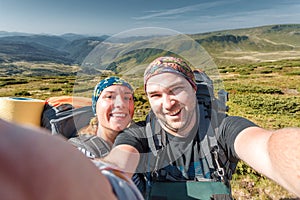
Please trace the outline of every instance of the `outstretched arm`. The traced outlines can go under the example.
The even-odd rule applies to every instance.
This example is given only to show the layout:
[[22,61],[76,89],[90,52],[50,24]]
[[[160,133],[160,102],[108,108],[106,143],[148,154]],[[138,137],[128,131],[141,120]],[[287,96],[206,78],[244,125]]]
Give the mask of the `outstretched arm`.
[[53,136],[45,131],[34,128],[28,128],[9,123],[0,119],[0,193],[1,199],[7,199],[34,200],[43,199],[47,200],[58,199],[72,200],[89,199],[116,199],[109,180],[102,174],[98,170],[93,163],[80,152],[69,144],[69,143],[61,138]]
[[257,171],[265,175],[295,194],[300,197],[300,128],[287,128],[271,131],[256,127],[250,127],[242,131],[237,137],[234,144],[235,150],[239,157]]
[[129,145],[119,145],[115,147],[114,147],[111,151],[106,157],[101,160],[103,160],[116,166],[121,170],[126,173],[129,177],[131,177],[135,171],[139,162],[140,157],[139,153],[137,149]]

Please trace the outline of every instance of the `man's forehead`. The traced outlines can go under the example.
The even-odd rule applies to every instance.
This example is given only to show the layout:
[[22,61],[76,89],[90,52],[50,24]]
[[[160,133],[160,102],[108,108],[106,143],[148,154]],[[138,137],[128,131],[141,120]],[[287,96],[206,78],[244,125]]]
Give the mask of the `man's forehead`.
[[180,82],[184,80],[185,78],[183,76],[173,73],[163,73],[150,77],[147,83],[148,85],[148,83],[152,84],[155,83],[159,83],[173,81]]
[[158,87],[163,88],[170,88],[175,87],[182,84],[186,84],[187,80],[185,80],[185,78],[179,75],[171,73],[161,73],[163,74],[156,75],[150,78],[147,83],[147,91],[151,92],[149,91]]

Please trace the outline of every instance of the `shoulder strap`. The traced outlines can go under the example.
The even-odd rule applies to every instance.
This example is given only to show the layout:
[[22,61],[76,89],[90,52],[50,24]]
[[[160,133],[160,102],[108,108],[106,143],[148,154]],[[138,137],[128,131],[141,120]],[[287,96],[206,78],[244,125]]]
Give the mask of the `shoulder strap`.
[[159,152],[163,149],[161,149],[162,146],[166,146],[166,135],[164,131],[162,129],[157,119],[152,110],[150,110],[150,111],[146,118],[146,125],[145,129],[148,143],[151,153],[148,154],[147,169],[149,171],[151,171],[151,174],[157,176],[157,171],[159,171],[159,167],[158,167],[160,160]]
[[[206,160],[209,169],[204,168],[205,173],[209,173],[213,172],[211,175],[212,178],[218,180],[224,181],[224,175],[225,177],[224,168],[219,164],[219,160],[220,156],[225,156],[225,154],[220,152],[222,151],[221,150],[218,145],[216,132],[218,131],[219,122],[217,117],[217,113],[214,109],[209,109],[203,105],[204,104],[199,103],[199,122],[198,135],[201,146],[200,151],[200,159],[202,159]],[[224,160],[228,160],[225,158],[221,159]]]
[[209,168],[213,169],[214,168],[213,161],[211,155],[211,150],[213,147],[218,145],[217,142],[217,138],[216,138],[214,130],[212,126],[211,120],[208,116],[208,112],[209,112],[206,107],[202,104],[198,104],[199,115],[198,120],[199,127],[198,130],[198,134],[199,140],[201,144],[201,148],[200,148],[202,152],[201,153],[203,157],[205,157],[208,163]]
[[145,131],[146,129],[146,135],[148,139],[149,148],[150,148],[154,156],[157,156],[158,147],[159,148],[166,144],[166,138],[159,124],[155,115],[151,109],[150,111],[146,118],[146,126]]
[[152,111],[150,111],[148,115],[146,117],[146,135],[148,139],[149,148],[151,149],[151,152],[153,152],[154,156],[157,156],[157,151],[155,143],[153,137],[153,129],[152,131],[153,123],[154,123],[152,118],[153,116]]
[[68,140],[76,146],[84,149],[90,152],[96,157],[103,157],[107,155],[111,149],[109,145],[99,137],[95,135],[80,135],[80,136],[73,138],[72,138]]

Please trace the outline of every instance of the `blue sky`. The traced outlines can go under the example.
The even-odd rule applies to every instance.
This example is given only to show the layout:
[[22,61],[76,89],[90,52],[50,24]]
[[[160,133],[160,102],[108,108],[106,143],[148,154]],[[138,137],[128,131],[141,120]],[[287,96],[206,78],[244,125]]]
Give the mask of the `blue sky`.
[[170,29],[183,33],[202,33],[212,31],[229,29],[253,27],[258,26],[276,24],[284,24],[295,23],[300,24],[300,0],[190,0],[177,0],[173,1],[151,0],[63,0],[0,0],[0,31],[53,34],[73,33],[99,35],[106,34],[110,35],[137,28],[150,27],[158,27]]

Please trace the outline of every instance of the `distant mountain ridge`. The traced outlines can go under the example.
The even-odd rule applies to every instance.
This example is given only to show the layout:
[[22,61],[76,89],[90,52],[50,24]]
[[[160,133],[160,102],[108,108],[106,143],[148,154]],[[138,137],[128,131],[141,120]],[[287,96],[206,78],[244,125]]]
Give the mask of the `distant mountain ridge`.
[[72,34],[65,34],[60,36],[48,35],[21,35],[6,36],[0,37],[0,61],[4,62],[23,61],[44,61],[61,63],[68,64],[80,64],[84,58],[98,43],[103,41],[109,37],[109,36],[92,37],[88,36]]
[[277,50],[285,50],[298,49],[300,46],[300,24],[292,24],[288,25],[277,25],[257,27],[244,29],[239,29],[213,32],[204,34],[195,34],[191,36],[201,44],[201,43],[209,48],[211,46],[207,43],[213,44],[214,42],[222,45],[227,44],[238,44],[240,48],[244,48],[246,50],[270,51]]
[[29,33],[17,32],[12,32],[4,31],[0,31],[0,37],[15,36],[26,36],[33,35]]
[[[0,62],[29,61],[44,61],[57,63],[74,64],[81,64],[85,57],[100,43],[110,37],[108,35],[96,36],[90,36],[74,34],[70,33],[62,35],[40,35],[21,33],[13,33],[2,31],[0,31]],[[258,52],[269,53],[277,51],[300,51],[300,24],[289,24],[285,25],[274,25],[241,29],[228,30],[188,35],[203,46],[213,57],[220,59],[225,59],[226,53],[249,53]],[[133,38],[128,38],[128,44],[135,39]]]

